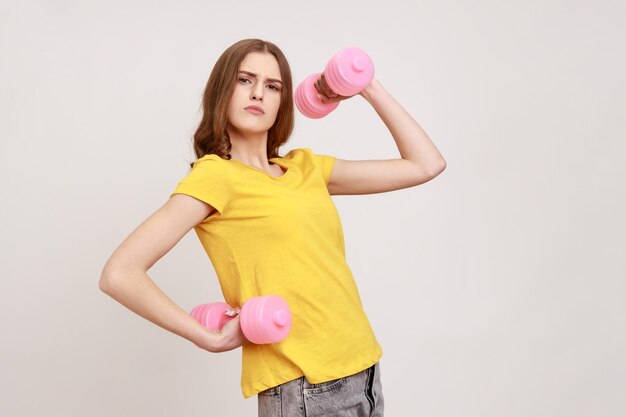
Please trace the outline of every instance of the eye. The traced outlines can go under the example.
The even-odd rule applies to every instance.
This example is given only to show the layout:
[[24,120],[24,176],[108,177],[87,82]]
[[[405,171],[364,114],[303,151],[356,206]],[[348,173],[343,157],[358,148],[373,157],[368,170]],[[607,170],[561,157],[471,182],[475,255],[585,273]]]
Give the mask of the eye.
[[245,81],[250,81],[248,78],[242,77],[238,79],[240,80],[238,81],[242,82],[242,80],[245,84]]
[[280,91],[280,88],[277,86],[273,84],[271,84],[269,85],[270,89],[274,89],[276,91]]

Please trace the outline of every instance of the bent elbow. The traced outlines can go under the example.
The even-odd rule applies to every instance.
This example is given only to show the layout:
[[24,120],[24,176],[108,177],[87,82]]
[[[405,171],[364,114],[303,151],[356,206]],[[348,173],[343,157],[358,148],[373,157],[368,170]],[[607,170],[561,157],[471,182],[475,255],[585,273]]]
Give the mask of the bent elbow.
[[114,290],[115,282],[115,278],[116,274],[110,262],[106,262],[108,263],[103,267],[100,278],[99,283],[99,289],[106,294],[111,295]]
[[112,286],[111,281],[109,277],[103,273],[100,277],[99,284],[98,286],[99,290],[109,295],[111,295],[110,294],[112,290]]
[[432,180],[440,174],[446,167],[445,160],[441,164],[428,166],[425,167],[419,166],[418,167],[416,175],[412,177],[410,186],[415,186],[420,185]]
[[428,170],[428,174],[431,179],[435,178],[437,176],[443,172],[446,169],[447,165],[445,161],[446,160],[442,160],[440,164]]

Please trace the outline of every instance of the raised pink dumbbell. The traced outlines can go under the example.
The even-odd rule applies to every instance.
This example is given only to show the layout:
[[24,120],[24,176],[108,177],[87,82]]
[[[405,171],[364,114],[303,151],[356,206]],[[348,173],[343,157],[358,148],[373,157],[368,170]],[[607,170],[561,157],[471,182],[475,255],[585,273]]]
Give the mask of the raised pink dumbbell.
[[[279,342],[286,338],[291,328],[291,313],[288,304],[282,297],[272,295],[249,298],[243,305],[240,312],[240,326],[246,338],[254,344],[266,344]],[[214,330],[219,330],[234,317],[226,314],[227,310],[232,310],[231,306],[222,302],[215,302],[196,306],[191,311],[190,315],[205,327]]]
[[[332,57],[328,62],[323,73],[327,84],[337,95],[351,96],[363,90],[372,80],[374,76],[374,66],[372,60],[363,50],[353,47],[349,47],[341,50]],[[323,103],[319,100],[317,91],[314,84],[320,77],[322,73],[316,73],[311,75],[297,86],[294,96],[296,105],[300,112],[307,117],[317,119],[325,116],[331,112],[338,106],[340,102],[328,103]]]

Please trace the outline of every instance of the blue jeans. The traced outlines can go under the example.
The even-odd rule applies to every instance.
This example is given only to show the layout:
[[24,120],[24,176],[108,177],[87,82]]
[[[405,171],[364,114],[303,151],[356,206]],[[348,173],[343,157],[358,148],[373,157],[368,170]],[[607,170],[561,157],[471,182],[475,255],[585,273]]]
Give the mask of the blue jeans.
[[318,384],[310,384],[304,376],[265,391],[258,393],[258,417],[330,417],[334,416],[351,417],[383,417],[384,402],[380,378],[380,367],[378,363],[371,367],[353,375]]

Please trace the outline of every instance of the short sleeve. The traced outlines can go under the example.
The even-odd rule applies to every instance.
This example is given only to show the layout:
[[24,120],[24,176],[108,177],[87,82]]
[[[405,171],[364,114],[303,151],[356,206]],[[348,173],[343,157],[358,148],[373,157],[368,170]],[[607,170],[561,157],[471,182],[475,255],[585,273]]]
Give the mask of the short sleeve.
[[313,153],[314,159],[316,164],[321,171],[326,185],[330,182],[330,178],[335,161],[337,157],[326,155]]
[[229,199],[229,182],[228,172],[225,165],[219,156],[213,154],[209,154],[202,157],[195,162],[192,169],[187,176],[180,181],[170,197],[175,194],[186,194],[209,204],[221,213],[222,213]]

